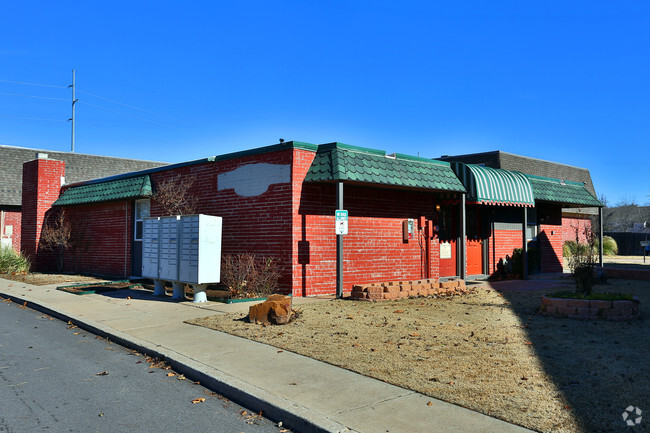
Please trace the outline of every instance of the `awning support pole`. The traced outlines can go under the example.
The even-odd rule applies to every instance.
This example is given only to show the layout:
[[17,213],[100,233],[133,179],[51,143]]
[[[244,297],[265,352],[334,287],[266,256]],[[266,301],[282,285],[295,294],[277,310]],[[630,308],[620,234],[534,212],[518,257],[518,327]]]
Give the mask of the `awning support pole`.
[[603,216],[602,207],[598,207],[598,223],[599,229],[598,227],[599,239],[599,265],[602,269],[604,263],[603,260],[603,256],[604,252],[603,247]]
[[[343,297],[343,235],[336,235],[336,297],[340,299]],[[337,209],[340,210],[344,209],[343,204],[343,182],[339,181],[337,185]]]
[[528,280],[528,257],[527,236],[527,232],[528,218],[527,207],[523,207],[523,214],[522,245],[522,257],[523,265],[522,276],[524,280]]
[[462,192],[461,196],[460,215],[460,227],[461,227],[459,243],[459,253],[458,255],[460,264],[459,267],[459,277],[464,280],[466,279],[466,263],[467,259],[466,244],[467,240],[466,231],[466,194]]

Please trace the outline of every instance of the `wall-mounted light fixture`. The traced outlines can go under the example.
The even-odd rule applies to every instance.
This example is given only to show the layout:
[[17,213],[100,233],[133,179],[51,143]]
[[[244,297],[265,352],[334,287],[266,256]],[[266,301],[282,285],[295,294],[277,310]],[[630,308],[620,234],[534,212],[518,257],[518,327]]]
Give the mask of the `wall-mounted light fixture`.
[[441,208],[440,204],[436,204],[435,208],[436,212],[440,212],[441,210]]

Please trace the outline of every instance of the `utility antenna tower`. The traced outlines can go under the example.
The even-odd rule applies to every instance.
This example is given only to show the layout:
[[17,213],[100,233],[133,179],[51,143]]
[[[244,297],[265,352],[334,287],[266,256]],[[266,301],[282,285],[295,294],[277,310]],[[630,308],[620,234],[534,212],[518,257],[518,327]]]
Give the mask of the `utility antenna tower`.
[[71,121],[71,152],[75,152],[75,106],[78,99],[75,99],[75,71],[73,68],[72,73],[72,84],[67,87],[72,88],[72,109],[71,118],[68,120]]

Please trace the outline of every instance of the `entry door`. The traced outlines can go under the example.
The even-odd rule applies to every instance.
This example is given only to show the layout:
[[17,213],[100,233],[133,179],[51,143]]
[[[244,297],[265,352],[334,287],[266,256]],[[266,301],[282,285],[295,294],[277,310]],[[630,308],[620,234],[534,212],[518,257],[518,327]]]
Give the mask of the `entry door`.
[[482,209],[477,206],[470,206],[472,205],[466,207],[467,239],[466,245],[467,257],[467,275],[479,275],[484,273],[483,265],[484,261],[483,259],[484,247],[483,249],[484,237],[482,219]]
[[456,211],[452,208],[442,208],[439,223],[439,250],[440,254],[439,263],[439,277],[450,277],[458,275],[457,268],[457,249],[456,240],[457,236]]
[[142,249],[143,219],[150,216],[150,200],[146,199],[147,200],[139,200],[135,201],[134,210],[134,223],[132,247],[131,268],[131,276],[137,277],[142,276]]

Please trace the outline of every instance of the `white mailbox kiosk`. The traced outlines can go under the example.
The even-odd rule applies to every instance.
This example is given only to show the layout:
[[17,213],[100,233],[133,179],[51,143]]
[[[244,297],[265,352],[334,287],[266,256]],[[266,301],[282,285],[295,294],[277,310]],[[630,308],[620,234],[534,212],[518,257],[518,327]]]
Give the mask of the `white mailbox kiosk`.
[[194,290],[194,302],[205,302],[207,298],[205,292],[206,285],[220,282],[221,247],[222,217],[200,214],[191,215],[145,218],[143,226],[143,241],[142,276],[154,279],[155,283],[154,295],[164,295],[164,287],[165,281],[171,281],[174,288],[173,298],[181,300],[184,296],[184,283],[191,284]]

